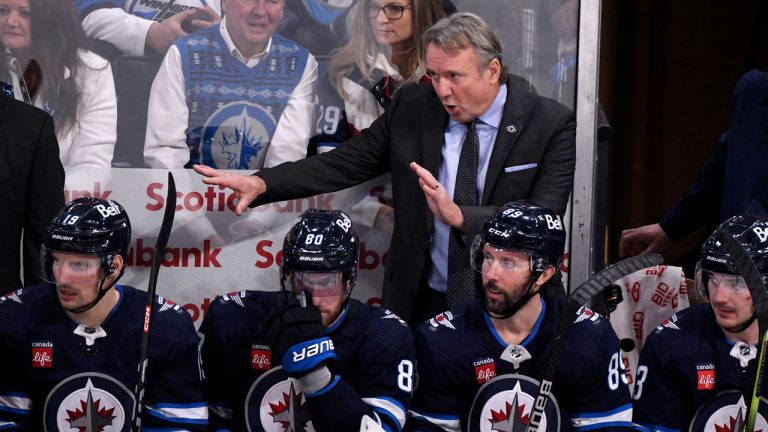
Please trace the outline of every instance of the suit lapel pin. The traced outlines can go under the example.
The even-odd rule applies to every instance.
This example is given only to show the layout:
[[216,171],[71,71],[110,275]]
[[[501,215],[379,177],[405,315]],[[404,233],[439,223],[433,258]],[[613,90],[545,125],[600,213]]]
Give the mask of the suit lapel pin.
[[510,125],[506,126],[506,131],[509,133],[516,133],[517,131],[517,127],[514,125]]

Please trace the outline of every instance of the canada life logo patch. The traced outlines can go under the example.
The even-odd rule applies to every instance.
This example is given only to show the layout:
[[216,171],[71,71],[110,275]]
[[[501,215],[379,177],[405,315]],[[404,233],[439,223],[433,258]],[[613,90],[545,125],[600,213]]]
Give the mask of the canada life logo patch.
[[494,360],[491,358],[487,358],[485,359],[473,362],[475,372],[478,384],[483,384],[487,382],[496,376],[496,372]]
[[715,386],[715,369],[714,364],[703,364],[697,365],[697,390],[714,390]]
[[258,370],[269,370],[271,365],[271,352],[269,348],[263,345],[252,345],[251,352],[251,369]]
[[50,369],[53,365],[53,344],[50,342],[34,342],[31,344],[32,354],[32,368],[39,368]]

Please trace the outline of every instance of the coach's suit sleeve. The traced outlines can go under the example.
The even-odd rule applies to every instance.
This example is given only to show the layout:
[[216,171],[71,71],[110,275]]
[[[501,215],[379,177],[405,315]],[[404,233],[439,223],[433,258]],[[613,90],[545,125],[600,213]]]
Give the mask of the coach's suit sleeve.
[[284,163],[276,167],[262,170],[255,173],[267,183],[267,191],[251,203],[251,207],[282,200],[305,197],[339,190],[356,185],[390,171],[390,140],[393,115],[402,100],[398,92],[387,112],[375,120],[369,127],[353,138],[341,144],[334,150],[298,161]]
[[64,190],[65,173],[59,157],[59,150],[52,119],[48,116],[43,116],[40,125],[32,166],[29,172],[24,204],[23,264],[24,272],[24,286],[30,286],[41,282],[40,271],[40,248],[45,236],[45,229],[57,213],[64,205]]

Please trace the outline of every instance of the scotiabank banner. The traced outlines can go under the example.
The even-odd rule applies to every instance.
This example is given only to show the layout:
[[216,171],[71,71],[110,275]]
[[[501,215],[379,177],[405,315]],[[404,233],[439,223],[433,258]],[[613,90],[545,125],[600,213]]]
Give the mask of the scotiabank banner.
[[[391,233],[391,221],[383,220],[373,227],[367,227],[355,219],[362,202],[373,200],[389,179],[384,176],[353,188],[302,199],[274,203],[256,208],[239,217],[234,212],[235,198],[230,189],[205,185],[199,175],[190,170],[171,169],[176,183],[177,199],[175,220],[158,279],[157,294],[183,305],[198,326],[210,302],[216,295],[239,290],[279,290],[279,266],[283,237],[299,215],[308,208],[339,209],[348,212],[353,219],[360,241],[358,281],[352,296],[366,302],[378,302]],[[127,270],[120,283],[146,290],[154,247],[161,223],[167,194],[167,170],[149,169],[121,169],[71,168],[66,171],[65,201],[85,196],[116,200],[126,209],[132,223],[132,237]]]

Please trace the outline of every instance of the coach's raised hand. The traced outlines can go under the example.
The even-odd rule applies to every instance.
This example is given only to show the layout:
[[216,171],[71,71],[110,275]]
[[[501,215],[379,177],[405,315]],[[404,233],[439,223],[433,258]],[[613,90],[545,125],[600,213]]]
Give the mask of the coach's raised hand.
[[203,181],[205,184],[222,186],[227,187],[233,190],[238,200],[235,211],[238,216],[242,214],[248,207],[251,202],[267,190],[267,186],[263,179],[257,176],[252,175],[248,176],[222,171],[205,166],[205,165],[193,165],[194,171],[204,176]]

